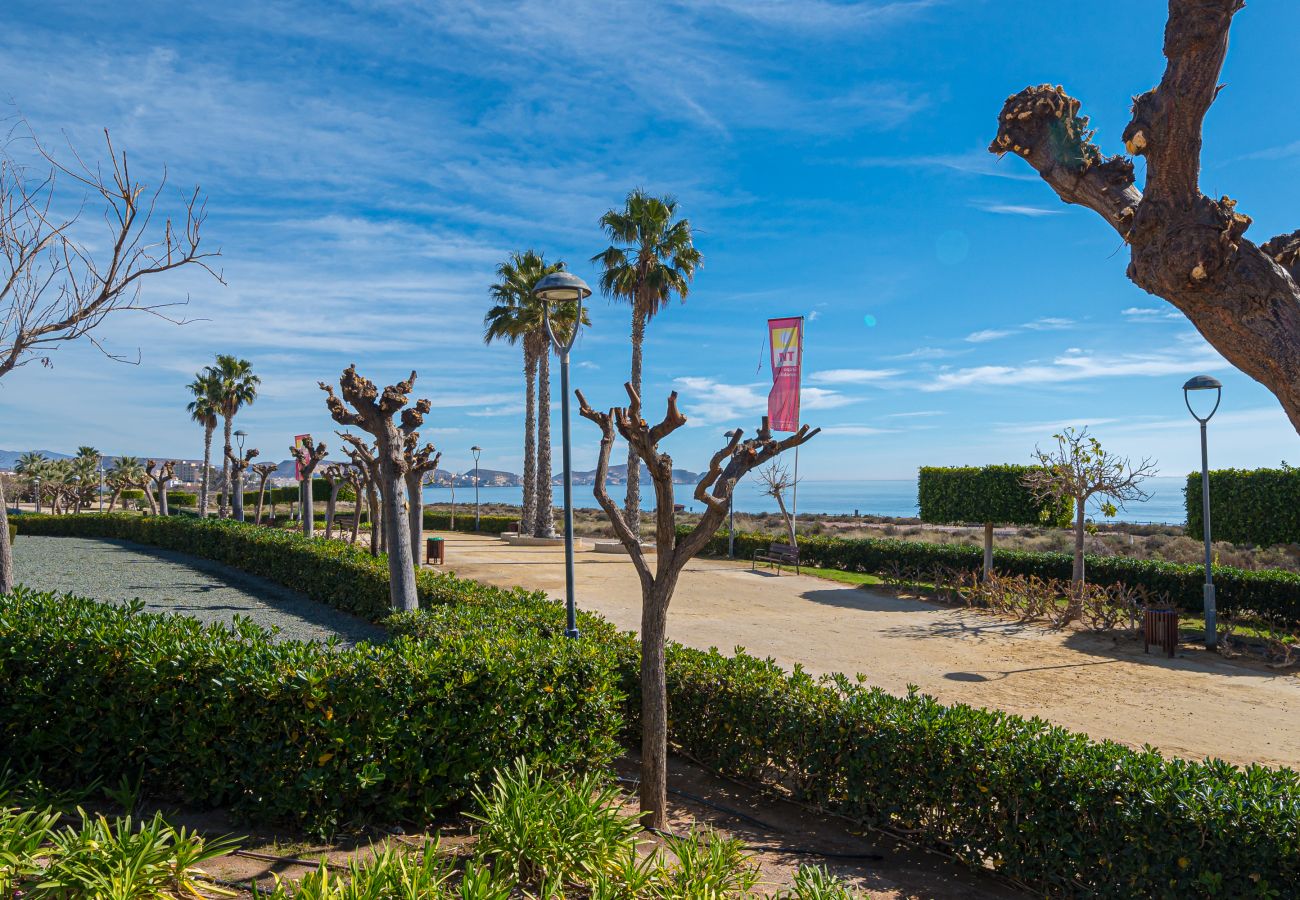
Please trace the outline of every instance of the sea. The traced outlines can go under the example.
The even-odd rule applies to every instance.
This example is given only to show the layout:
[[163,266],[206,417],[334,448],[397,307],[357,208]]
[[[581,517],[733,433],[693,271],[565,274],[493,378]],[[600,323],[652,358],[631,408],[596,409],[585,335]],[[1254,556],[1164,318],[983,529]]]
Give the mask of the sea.
[[[797,497],[797,510],[800,514],[869,515],[904,518],[918,516],[917,484],[915,479],[885,480],[815,480],[800,481]],[[1136,524],[1158,524],[1181,525],[1187,520],[1183,492],[1186,479],[1174,477],[1154,477],[1143,483],[1143,487],[1151,496],[1147,501],[1130,503],[1111,520]],[[735,511],[752,513],[777,512],[776,500],[762,494],[758,482],[746,480],[738,485],[735,500]],[[479,502],[521,505],[522,487],[484,487],[479,487]],[[574,507],[579,508],[597,508],[591,485],[574,485]],[[692,496],[693,485],[676,485],[676,499],[689,511],[699,511],[700,505]],[[425,503],[452,503],[450,488],[429,486],[425,490]],[[455,490],[456,505],[474,504],[474,487],[458,486]],[[648,510],[654,507],[653,491],[642,485],[642,507]],[[621,504],[625,489],[623,485],[609,485],[609,494]],[[1089,515],[1103,522],[1099,504],[1090,504]],[[553,491],[556,507],[562,504],[562,487],[556,486]]]

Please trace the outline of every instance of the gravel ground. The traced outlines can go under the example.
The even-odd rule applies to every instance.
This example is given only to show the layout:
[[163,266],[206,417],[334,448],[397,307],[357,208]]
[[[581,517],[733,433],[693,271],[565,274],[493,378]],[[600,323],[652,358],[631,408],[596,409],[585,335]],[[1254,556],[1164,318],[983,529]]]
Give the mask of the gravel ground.
[[206,622],[229,622],[236,613],[266,628],[277,627],[284,639],[323,641],[336,635],[349,644],[361,641],[382,642],[386,632],[370,623],[327,606],[271,582],[213,562],[123,541],[56,537],[20,536],[14,545],[15,580],[34,589],[67,592],[114,603],[137,598],[146,602],[148,611],[184,613]]

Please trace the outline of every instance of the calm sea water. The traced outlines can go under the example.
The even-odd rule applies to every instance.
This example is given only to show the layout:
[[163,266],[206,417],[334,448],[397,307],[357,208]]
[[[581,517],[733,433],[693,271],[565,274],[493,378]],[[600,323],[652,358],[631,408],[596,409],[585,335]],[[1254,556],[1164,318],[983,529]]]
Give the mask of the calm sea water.
[[[917,515],[917,488],[915,479],[901,480],[831,481],[802,481],[798,491],[798,511],[804,513],[880,515],[894,517],[912,517]],[[1128,509],[1120,511],[1115,520],[1136,523],[1184,524],[1186,518],[1183,494],[1184,478],[1158,477],[1144,482],[1144,487],[1153,496],[1146,502],[1129,504]],[[734,508],[739,512],[774,512],[778,509],[774,500],[761,494],[757,483],[745,480],[738,486]],[[480,487],[480,502],[520,505],[522,494],[521,487]],[[579,508],[597,508],[591,485],[574,485],[574,505]],[[450,503],[450,489],[429,487],[425,491],[426,503]],[[692,486],[679,484],[676,488],[677,501],[690,509],[700,506],[691,496]],[[474,488],[458,487],[455,492],[457,505],[474,504]],[[653,509],[653,493],[643,488],[642,507]],[[621,501],[624,486],[612,484],[609,495]],[[555,505],[562,505],[562,489],[557,486],[554,490]]]

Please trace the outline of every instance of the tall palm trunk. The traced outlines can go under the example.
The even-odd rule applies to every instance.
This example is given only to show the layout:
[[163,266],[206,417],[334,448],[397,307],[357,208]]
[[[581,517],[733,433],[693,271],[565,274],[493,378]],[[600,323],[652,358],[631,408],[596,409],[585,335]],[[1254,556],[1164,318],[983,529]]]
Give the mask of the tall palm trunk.
[[207,515],[209,499],[210,467],[210,460],[212,440],[215,427],[215,421],[205,424],[204,435],[204,451],[202,472],[200,488],[199,509],[201,518],[206,519]]
[[536,381],[538,364],[536,342],[531,335],[524,342],[526,390],[525,395],[525,420],[522,503],[519,532],[521,536],[532,536],[536,530],[537,488],[537,412]]
[[231,482],[229,460],[232,450],[232,415],[224,415],[224,449],[222,457],[223,461],[221,476],[222,491],[219,512],[219,517],[225,518],[230,508],[231,500]]
[[[634,537],[640,540],[640,462],[634,450],[629,445],[626,478],[627,491],[624,512],[624,520]],[[631,383],[638,396],[642,394],[642,360],[646,323],[646,316],[644,310],[638,302],[633,308],[631,340],[632,346],[631,371]]]
[[551,463],[550,410],[550,390],[549,371],[550,347],[548,343],[540,354],[538,362],[539,376],[537,470],[536,482],[537,504],[534,533],[537,537],[550,538],[555,536],[554,519],[554,508]]

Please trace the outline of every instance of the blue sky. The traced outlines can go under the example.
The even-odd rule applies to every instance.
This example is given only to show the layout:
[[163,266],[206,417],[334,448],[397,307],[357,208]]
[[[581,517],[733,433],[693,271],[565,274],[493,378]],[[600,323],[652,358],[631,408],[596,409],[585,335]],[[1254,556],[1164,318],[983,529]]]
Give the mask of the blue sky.
[[[1300,459],[1300,442],[1268,391],[1228,367],[1172,308],[1125,280],[1126,251],[1111,230],[1087,210],[1063,206],[1022,162],[985,153],[1003,98],[1029,83],[1057,82],[1082,99],[1107,153],[1117,151],[1130,97],[1159,80],[1165,4],[1106,1],[1054,13],[1057,4],[984,0],[870,2],[715,0],[690,4],[571,0],[175,4],[10,2],[0,43],[0,81],[6,101],[52,144],[63,130],[81,151],[94,154],[105,126],[141,173],[168,166],[176,193],[198,181],[209,198],[208,239],[221,246],[226,287],[193,275],[152,282],[147,299],[190,298],[184,328],[139,315],[114,319],[103,332],[113,350],[143,353],[139,367],[110,363],[87,345],[61,348],[50,370],[34,365],[2,379],[0,405],[6,448],[99,446],[104,452],[198,456],[202,434],[183,414],[188,378],[218,351],[246,355],[265,379],[261,398],[240,419],[266,457],[285,458],[292,434],[310,430],[336,445],[317,384],[352,362],[377,381],[419,370],[418,395],[434,399],[429,431],[450,469],[468,466],[470,444],[485,446],[484,465],[519,470],[522,385],[518,350],[481,345],[481,324],[493,267],[511,251],[534,247],[595,283],[589,257],[603,247],[596,219],[635,186],[677,196],[706,259],[689,299],[652,321],[647,346],[647,404],[656,409],[674,386],[691,421],[667,446],[679,466],[700,469],[725,429],[753,425],[765,406],[764,319],[807,315],[805,420],[824,428],[800,461],[810,478],[907,478],[918,465],[1023,461],[1060,426],[1089,424],[1109,447],[1159,460],[1164,474],[1183,474],[1199,462],[1195,427],[1182,405],[1181,382],[1202,371],[1219,375],[1227,387],[1212,439],[1215,464],[1253,466]],[[1236,197],[1257,241],[1296,227],[1300,211],[1300,120],[1277,114],[1277,73],[1294,64],[1300,4],[1255,0],[1236,18],[1222,92],[1207,121],[1202,189]],[[628,311],[597,296],[575,356],[574,382],[596,403],[618,402],[628,366]],[[588,422],[575,420],[575,464],[593,465],[598,435]]]

